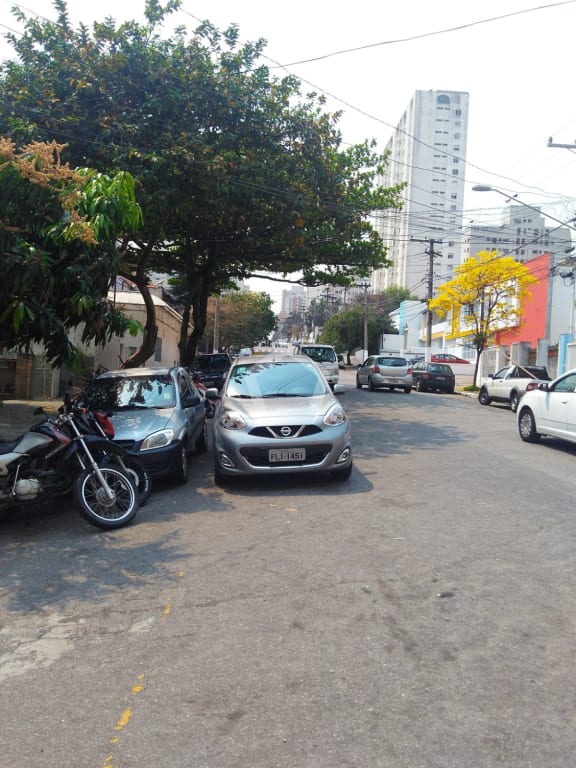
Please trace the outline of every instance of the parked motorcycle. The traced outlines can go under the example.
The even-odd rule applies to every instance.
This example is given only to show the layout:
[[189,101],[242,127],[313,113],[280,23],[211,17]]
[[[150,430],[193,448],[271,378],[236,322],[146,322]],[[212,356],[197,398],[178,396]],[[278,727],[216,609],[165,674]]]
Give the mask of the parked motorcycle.
[[[67,412],[75,414],[76,422],[84,433],[97,435],[109,440],[113,440],[115,433],[114,425],[110,415],[98,410],[91,410],[85,403],[82,394],[74,400],[67,391],[64,396],[64,407]],[[139,495],[139,505],[144,506],[152,491],[152,479],[146,466],[140,458],[128,450],[124,450],[123,454],[104,453],[102,457],[105,462],[119,465],[132,479]]]
[[[124,456],[124,450],[105,437],[84,433],[76,415],[61,408],[59,414],[31,427],[29,431],[12,441],[0,443],[0,516],[5,516],[23,504],[49,500],[72,492],[80,513],[88,522],[102,529],[114,529],[127,525],[136,515],[139,503],[138,492],[130,476],[119,465],[110,462],[110,456]],[[35,413],[44,413],[39,408]]]

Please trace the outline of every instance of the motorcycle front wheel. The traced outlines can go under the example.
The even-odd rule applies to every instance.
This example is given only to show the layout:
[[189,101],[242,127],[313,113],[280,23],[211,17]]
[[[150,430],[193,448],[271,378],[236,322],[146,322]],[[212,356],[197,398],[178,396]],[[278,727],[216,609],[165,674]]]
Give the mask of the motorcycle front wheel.
[[144,506],[152,492],[152,479],[145,464],[138,458],[132,455],[128,455],[119,460],[117,456],[112,455],[104,457],[105,466],[116,466],[125,471],[131,479],[137,490],[138,496],[139,506]]
[[91,469],[87,469],[79,476],[74,485],[74,497],[80,509],[81,516],[94,526],[107,530],[119,528],[128,524],[136,515],[139,504],[138,493],[130,476],[122,470],[109,466],[99,468],[112,492],[112,498],[109,498],[95,471]]

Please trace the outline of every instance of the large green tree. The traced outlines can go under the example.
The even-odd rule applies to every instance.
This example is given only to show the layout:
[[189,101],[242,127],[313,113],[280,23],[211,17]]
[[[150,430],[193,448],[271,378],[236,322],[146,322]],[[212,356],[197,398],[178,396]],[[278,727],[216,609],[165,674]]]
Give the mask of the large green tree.
[[[182,28],[167,40],[160,37],[161,25],[181,0],[145,2],[146,24],[131,22],[117,26],[111,18],[89,29],[71,27],[65,0],[55,0],[58,22],[27,18],[22,11],[14,11],[24,27],[24,35],[11,41],[18,58],[4,63],[0,72],[0,96],[3,102],[0,129],[18,137],[67,140],[70,163],[130,171],[136,180],[138,199],[144,212],[144,228],[126,239],[125,262],[144,295],[150,268],[173,275],[178,280],[183,318],[180,347],[182,363],[190,362],[205,328],[209,298],[234,280],[273,272],[306,284],[345,284],[387,264],[385,246],[367,219],[372,210],[398,206],[398,190],[377,185],[387,158],[376,153],[370,141],[343,149],[338,128],[339,114],[328,114],[317,94],[301,94],[299,81],[293,77],[275,78],[261,62],[264,41],[240,45],[235,25],[221,33],[209,23],[202,24],[190,38]],[[154,338],[130,363],[144,362]],[[151,321],[147,330],[153,338],[155,326]]]
[[33,342],[43,343],[48,359],[58,365],[80,366],[80,353],[67,338],[71,330],[80,327],[82,341],[104,344],[113,334],[123,333],[130,324],[105,298],[111,281],[120,269],[120,256],[116,238],[128,229],[136,230],[140,221],[140,212],[135,200],[133,179],[123,171],[110,177],[85,168],[73,169],[61,161],[63,147],[57,144],[31,143],[19,149],[12,141],[0,137],[0,347],[29,351]]
[[398,332],[390,317],[390,313],[397,309],[404,300],[412,298],[409,290],[397,287],[391,287],[382,292],[359,297],[346,310],[332,315],[327,321],[320,335],[321,341],[332,345],[346,353],[348,364],[354,350],[363,346],[364,336],[364,318],[366,317],[369,350],[379,350],[380,338],[383,333],[393,333]]
[[[231,352],[236,352],[243,347],[253,347],[267,340],[276,327],[276,319],[272,307],[272,299],[268,294],[261,292],[236,292],[227,292],[222,296],[212,298],[209,303],[206,328],[206,340],[210,342],[217,336],[219,349]],[[216,321],[217,327],[216,335],[214,331],[214,325]]]

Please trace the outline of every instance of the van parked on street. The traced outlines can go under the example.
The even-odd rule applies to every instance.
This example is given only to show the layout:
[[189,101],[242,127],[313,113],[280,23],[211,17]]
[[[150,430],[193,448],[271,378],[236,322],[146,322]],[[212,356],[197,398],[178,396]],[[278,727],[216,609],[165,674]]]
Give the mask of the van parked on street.
[[296,350],[296,354],[306,355],[320,366],[332,390],[339,380],[339,366],[337,354],[333,346],[324,344],[309,343],[300,345]]

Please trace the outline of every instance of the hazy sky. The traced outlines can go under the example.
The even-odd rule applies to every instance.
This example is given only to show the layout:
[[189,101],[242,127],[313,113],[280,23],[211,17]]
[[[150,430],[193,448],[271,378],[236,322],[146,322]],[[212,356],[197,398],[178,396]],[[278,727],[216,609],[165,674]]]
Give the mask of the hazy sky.
[[[490,184],[565,221],[576,214],[576,150],[547,147],[549,137],[559,144],[576,144],[576,101],[574,97],[574,32],[576,28],[576,0],[553,2],[533,0],[484,0],[476,3],[459,0],[406,0],[399,1],[361,0],[344,5],[322,0],[291,0],[288,4],[254,0],[183,0],[182,8],[174,17],[174,24],[183,24],[192,30],[200,19],[208,19],[221,28],[237,22],[242,40],[267,39],[266,62],[280,73],[288,71],[302,79],[308,88],[328,94],[327,109],[345,111],[340,123],[344,140],[351,143],[375,137],[383,149],[415,90],[438,89],[469,91],[470,97],[466,182],[465,219],[498,217],[505,199],[494,193],[472,193],[473,184]],[[94,4],[81,0],[68,0],[71,19],[87,23],[110,16],[120,21],[129,18],[141,19],[145,0],[100,0]],[[21,4],[8,0],[0,0],[0,33],[20,29],[9,9],[17,4],[26,14],[57,18],[51,0],[27,0]],[[8,56],[10,48],[0,44],[0,57]]]

